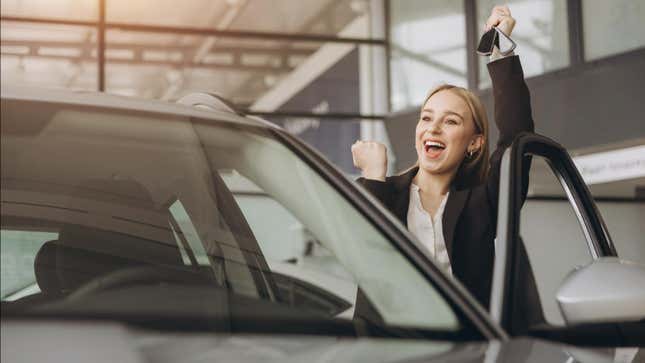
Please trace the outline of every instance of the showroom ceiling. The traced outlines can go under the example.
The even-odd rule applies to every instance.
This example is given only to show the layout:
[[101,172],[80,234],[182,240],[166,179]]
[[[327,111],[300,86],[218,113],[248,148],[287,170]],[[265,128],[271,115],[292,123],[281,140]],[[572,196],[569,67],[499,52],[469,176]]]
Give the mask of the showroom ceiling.
[[[113,25],[107,27],[106,36],[105,88],[108,93],[173,100],[188,92],[199,90],[215,91],[243,106],[251,105],[326,43],[326,38],[335,37],[353,21],[369,13],[368,1],[326,0],[312,2],[308,1],[274,0],[269,1],[225,0],[220,1],[200,0],[181,1],[181,7],[176,0],[106,0],[106,22]],[[2,0],[2,77],[22,83],[90,90],[97,90],[97,44],[98,0]],[[77,21],[78,25],[19,22],[6,20],[11,17]],[[174,31],[173,29],[213,30],[229,32],[226,36]],[[352,36],[359,38],[369,38],[366,26],[365,31]],[[266,36],[253,36],[254,32],[266,33]]]

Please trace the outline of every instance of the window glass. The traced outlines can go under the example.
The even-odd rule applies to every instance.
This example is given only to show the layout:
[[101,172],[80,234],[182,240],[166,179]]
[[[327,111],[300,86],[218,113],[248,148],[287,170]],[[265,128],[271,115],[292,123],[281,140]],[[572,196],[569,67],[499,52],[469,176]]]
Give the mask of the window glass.
[[603,218],[608,230],[610,231],[618,256],[624,259],[645,265],[645,233],[645,224],[641,222],[645,220],[645,199],[639,199],[615,201],[598,199],[595,195],[596,201],[596,205]]
[[450,83],[465,87],[467,83],[467,74],[465,40],[465,18],[463,1],[439,0],[441,1],[403,0],[390,2],[391,25],[389,30],[391,42],[391,102],[393,111],[420,105],[423,101],[430,88],[441,83]]
[[[201,239],[183,205],[180,200],[176,200],[169,208],[169,211],[175,223],[171,223],[173,234],[178,243],[182,245],[184,240],[189,246],[180,249],[183,251],[190,249],[195,256],[197,264],[204,265],[208,265],[209,263],[208,255],[205,250]],[[182,257],[186,263],[184,255],[187,252],[183,252]]]
[[[298,248],[290,249],[304,251],[287,257],[287,261],[296,261],[286,269],[301,268],[301,272],[293,276],[313,276],[320,275],[320,279],[343,280],[337,291],[352,291],[354,284],[360,286],[381,314],[386,323],[404,326],[425,326],[430,322],[450,326],[455,325],[454,314],[446,311],[434,290],[419,289],[422,284],[421,276],[411,270],[409,263],[403,260],[398,252],[328,184],[310,170],[307,165],[286,148],[267,139],[254,136],[247,140],[240,140],[246,147],[241,153],[223,154],[216,143],[205,142],[208,155],[219,155],[214,161],[217,170],[232,170],[247,180],[246,185],[255,185],[286,209],[301,223],[305,239],[301,237]],[[196,125],[197,130],[203,140],[218,140],[224,137],[232,141],[237,136],[223,134],[222,130]],[[292,233],[293,220],[285,219],[286,225],[279,225],[275,219],[271,221],[276,233]],[[268,266],[283,264],[283,260],[272,261],[269,257]],[[428,311],[423,307],[430,303],[438,308]],[[315,283],[326,289],[336,284],[328,285]],[[389,266],[386,271],[378,266]],[[271,254],[262,252],[265,258]],[[337,290],[333,287],[328,291],[332,292]],[[234,183],[231,177],[229,183]]]
[[40,291],[35,283],[36,279],[34,272],[34,265],[36,253],[45,242],[57,239],[58,234],[54,232],[7,230],[3,229],[0,231],[1,251],[1,273],[2,279],[0,296],[3,300],[6,299],[13,300],[25,296],[24,292],[28,294],[36,293]]
[[[525,76],[529,77],[539,75],[549,71],[563,68],[569,65],[569,50],[566,0],[512,0],[507,2],[513,16],[517,22],[511,37],[517,45],[514,53],[520,56]],[[477,0],[478,25],[477,29],[481,32],[494,6],[499,4],[499,1],[487,0]],[[491,82],[486,68],[488,57],[480,57],[480,88],[490,87]]]
[[645,43],[645,3],[641,1],[621,0],[610,1],[596,0],[582,0],[585,59],[592,60],[644,47]]
[[[97,90],[96,27],[3,21],[0,24],[0,39],[2,43],[2,50],[0,58],[0,75],[4,84],[38,86],[52,88],[63,88],[79,90]],[[4,0],[3,3],[3,17],[4,15]]]
[[[351,154],[345,147],[361,137],[360,119],[346,119],[318,118],[314,115],[335,114],[378,114],[384,112],[371,108],[375,102],[369,98],[383,84],[372,77],[375,62],[385,58],[384,47],[346,43],[219,37],[214,42],[211,37],[193,35],[180,37],[166,33],[145,33],[110,29],[106,35],[106,92],[121,95],[175,101],[188,94],[210,90],[222,96],[242,110],[266,114],[269,120],[283,126],[291,132],[306,140],[346,172],[354,172]],[[313,114],[312,116],[279,116],[280,113]],[[196,53],[195,49],[205,49]]]
[[[40,289],[10,303],[3,294],[3,308],[20,310],[48,303],[66,313],[99,314],[116,302],[124,314],[160,314],[166,319],[189,316],[225,317],[224,321],[250,321],[275,325],[274,318],[313,321],[334,319],[351,320],[359,286],[385,325],[456,332],[461,326],[451,306],[425,277],[372,224],[309,165],[274,137],[273,131],[253,126],[138,112],[3,100],[2,145],[2,229],[10,231],[58,231],[58,236],[40,235],[25,249],[23,239],[2,237],[2,261],[19,259],[21,251],[30,255],[33,272],[20,281],[21,286],[36,283]],[[16,280],[8,269],[19,269],[3,263],[2,282]],[[27,118],[23,110],[32,110]]]
[[[354,312],[353,303],[357,293],[357,285],[354,279],[330,250],[321,243],[308,228],[287,209],[272,197],[235,170],[220,170],[221,175],[234,196],[256,237],[274,277],[278,277],[278,286],[284,295],[292,299],[299,299],[297,303],[307,306],[327,303],[330,310],[335,309],[339,317],[351,318]],[[313,291],[309,291],[303,286],[319,287]],[[325,291],[325,286],[334,286],[333,291]]]
[[577,267],[586,265],[592,261],[592,256],[589,249],[585,235],[578,220],[572,203],[569,199],[558,178],[545,159],[541,157],[533,156],[529,178],[529,196],[521,210],[520,235],[524,242],[537,286],[544,317],[547,323],[564,327],[564,321],[557,304],[556,293],[565,277]]
[[177,7],[175,0],[141,0],[134,3],[124,0],[109,0],[107,4],[107,21],[112,22],[187,27],[194,27],[223,30],[295,34],[305,34],[334,36],[359,23],[364,23],[352,37],[367,38],[371,36],[369,26],[371,1],[367,0],[351,0],[304,2],[289,0],[255,1],[235,1],[185,0]]
[[[3,0],[0,4],[0,9],[3,17],[4,16],[52,19],[77,20],[98,20],[98,1],[57,0]],[[108,0],[107,3],[112,2]]]
[[[341,119],[325,118],[321,118],[313,116],[301,117],[284,117],[271,115],[267,115],[266,119],[280,126],[290,133],[322,153],[332,163],[346,173],[358,174],[361,171],[355,167],[353,161],[349,146],[358,139],[364,138],[368,138],[370,134],[364,133],[364,123],[374,122],[376,121],[369,121],[363,122],[359,119],[347,118]],[[323,100],[319,105],[325,106],[326,109],[329,105],[328,100]]]

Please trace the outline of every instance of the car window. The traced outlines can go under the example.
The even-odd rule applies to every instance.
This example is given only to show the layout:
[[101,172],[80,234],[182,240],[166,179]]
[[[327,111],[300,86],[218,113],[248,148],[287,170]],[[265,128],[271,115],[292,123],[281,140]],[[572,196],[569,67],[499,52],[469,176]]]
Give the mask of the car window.
[[[358,288],[386,325],[445,331],[459,331],[462,327],[454,310],[434,286],[393,246],[391,242],[328,182],[268,130],[252,126],[183,117],[86,107],[2,100],[2,231],[52,231],[52,235],[33,235],[33,239],[2,238],[2,260],[24,259],[24,265],[2,268],[3,312],[47,307],[47,311],[90,314],[161,314],[165,317],[191,315],[222,318],[226,325],[237,319],[257,322],[284,319],[316,320],[327,319],[352,320]],[[10,299],[23,285],[21,298]],[[12,290],[3,286],[15,280]]]
[[283,296],[288,296],[292,302],[306,308],[319,309],[323,303],[332,314],[341,317],[351,319],[354,312],[353,302],[357,293],[357,285],[351,273],[346,270],[331,250],[321,243],[311,231],[284,206],[236,170],[221,170],[224,180],[234,196],[257,239],[274,277],[278,276],[278,286]]
[[578,267],[585,266],[593,260],[586,237],[579,221],[573,204],[570,200],[556,173],[545,158],[538,156],[533,156],[530,170],[528,196],[521,210],[520,229],[520,234],[525,246],[538,290],[543,316],[547,323],[557,326],[564,326],[565,324],[556,300],[556,293],[566,276]]
[[33,231],[9,230],[2,229],[0,232],[0,242],[2,260],[0,265],[2,280],[0,287],[2,299],[15,300],[30,294],[38,293],[40,291],[35,281],[35,275],[33,267],[36,254],[43,244],[48,241],[57,239],[58,233],[54,232]]

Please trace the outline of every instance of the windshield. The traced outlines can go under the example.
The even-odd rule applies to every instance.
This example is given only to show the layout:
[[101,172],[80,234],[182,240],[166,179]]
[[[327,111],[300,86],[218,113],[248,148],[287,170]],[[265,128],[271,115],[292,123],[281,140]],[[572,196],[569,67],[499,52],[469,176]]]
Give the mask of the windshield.
[[228,330],[239,329],[248,321],[270,330],[279,321],[350,322],[362,321],[383,326],[458,333],[463,327],[452,307],[398,250],[338,192],[269,131],[259,127],[176,116],[88,107],[2,100],[2,256],[1,293],[3,313],[31,314],[127,317],[145,316],[166,319],[218,322],[211,327]]

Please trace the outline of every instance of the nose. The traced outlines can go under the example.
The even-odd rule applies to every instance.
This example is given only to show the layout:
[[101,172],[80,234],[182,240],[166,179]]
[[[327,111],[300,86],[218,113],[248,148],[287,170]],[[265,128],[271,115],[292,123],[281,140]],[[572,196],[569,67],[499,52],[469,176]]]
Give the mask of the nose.
[[420,122],[417,127],[417,131],[420,132],[421,137],[426,137],[423,135],[440,135],[442,132],[442,122],[439,120],[433,120],[429,122]]
[[427,130],[433,134],[440,134],[442,131],[441,125],[442,123],[438,120],[433,120],[435,121],[431,122]]

